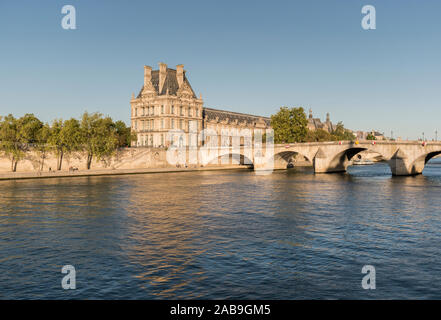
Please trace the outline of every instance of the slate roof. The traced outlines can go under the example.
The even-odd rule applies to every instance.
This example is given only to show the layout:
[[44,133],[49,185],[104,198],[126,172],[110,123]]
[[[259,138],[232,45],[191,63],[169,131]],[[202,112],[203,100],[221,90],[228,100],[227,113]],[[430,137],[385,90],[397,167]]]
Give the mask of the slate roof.
[[212,120],[216,120],[217,117],[219,121],[224,121],[228,118],[228,123],[231,123],[237,119],[239,123],[243,123],[245,120],[247,124],[253,124],[262,120],[264,121],[267,126],[270,126],[270,118],[266,117],[259,116],[241,113],[229,111],[210,108],[203,108],[203,118],[207,121]]
[[[166,71],[166,78],[161,92],[159,92],[159,70],[154,70],[151,72],[152,76],[151,80],[152,84],[156,91],[157,95],[165,95],[168,88],[168,95],[176,95],[179,89],[179,85],[178,85],[176,73],[177,73],[175,69],[167,68]],[[184,81],[190,88],[193,94],[193,98],[196,98],[196,96],[184,72]],[[143,86],[138,94],[137,98],[141,97],[141,94],[143,90],[144,86]]]

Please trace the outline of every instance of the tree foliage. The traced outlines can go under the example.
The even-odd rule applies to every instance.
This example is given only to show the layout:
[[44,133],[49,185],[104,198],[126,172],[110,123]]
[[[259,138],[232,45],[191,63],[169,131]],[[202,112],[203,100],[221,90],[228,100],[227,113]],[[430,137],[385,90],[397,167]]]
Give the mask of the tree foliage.
[[83,144],[83,148],[87,151],[87,169],[90,169],[93,157],[95,157],[99,160],[103,160],[114,153],[118,146],[118,137],[116,128],[111,118],[107,117],[103,118],[102,114],[98,113],[94,113],[90,114],[85,112],[82,117],[80,125],[81,135],[81,140]]
[[344,127],[344,125],[340,122],[336,125],[334,130],[331,132],[321,129],[313,130],[309,130],[307,127],[308,121],[304,110],[302,107],[298,108],[293,108],[281,107],[279,111],[274,115],[271,116],[271,124],[274,130],[274,143],[281,143],[306,142],[315,142],[338,141],[347,140],[352,141],[356,139],[356,138],[352,132]]
[[302,107],[295,108],[281,107],[279,111],[274,115],[271,116],[271,124],[274,131],[274,143],[283,143],[304,142],[308,132],[307,127],[307,120],[305,112]]
[[136,136],[131,132],[131,128],[126,126],[124,122],[120,121],[115,122],[109,117],[105,117],[99,113],[89,113],[85,112],[82,116],[80,121],[74,118],[64,121],[60,119],[54,120],[51,125],[44,123],[32,114],[27,114],[22,117],[17,119],[11,114],[4,117],[0,117],[0,151],[9,157],[11,161],[11,171],[15,172],[17,168],[17,163],[24,158],[26,152],[32,150],[36,151],[40,158],[40,170],[42,170],[48,153],[53,152],[57,157],[57,170],[61,170],[62,166],[63,157],[77,151],[85,151],[87,154],[87,168],[91,169],[92,159],[103,160],[112,155],[116,152],[117,148],[130,146],[131,142],[136,140]]

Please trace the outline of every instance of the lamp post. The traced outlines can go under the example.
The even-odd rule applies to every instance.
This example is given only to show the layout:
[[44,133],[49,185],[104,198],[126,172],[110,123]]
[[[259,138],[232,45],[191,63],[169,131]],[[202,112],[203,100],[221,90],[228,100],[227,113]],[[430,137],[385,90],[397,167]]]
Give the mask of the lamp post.
[[391,140],[393,140],[393,130],[391,130]]
[[424,132],[422,134],[423,139],[421,140],[425,141]]
[[438,132],[436,129],[435,134],[435,141],[438,141]]

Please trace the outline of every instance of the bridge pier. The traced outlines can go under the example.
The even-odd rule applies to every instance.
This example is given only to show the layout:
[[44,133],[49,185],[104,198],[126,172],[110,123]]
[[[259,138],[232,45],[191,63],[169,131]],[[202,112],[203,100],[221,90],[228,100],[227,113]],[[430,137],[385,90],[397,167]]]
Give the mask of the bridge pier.
[[349,165],[349,161],[346,155],[347,154],[343,154],[338,157],[329,157],[325,154],[321,148],[319,148],[313,160],[314,173],[329,173],[346,172],[347,166]]
[[410,162],[407,158],[391,158],[388,162],[389,165],[393,176],[406,176],[422,174],[425,165],[425,161],[418,161]]

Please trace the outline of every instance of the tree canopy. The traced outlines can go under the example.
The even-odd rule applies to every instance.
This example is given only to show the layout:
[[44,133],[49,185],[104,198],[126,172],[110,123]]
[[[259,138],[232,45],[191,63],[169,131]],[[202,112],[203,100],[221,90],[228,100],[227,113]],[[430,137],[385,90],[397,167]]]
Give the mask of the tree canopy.
[[11,161],[11,170],[16,172],[17,164],[25,155],[28,150],[34,150],[40,155],[41,161],[41,170],[48,152],[53,152],[57,157],[57,170],[61,170],[64,155],[79,151],[83,151],[87,152],[87,168],[90,169],[93,157],[99,160],[103,160],[114,153],[120,147],[125,147],[130,146],[131,142],[136,140],[136,136],[131,132],[131,128],[126,126],[123,121],[118,121],[114,122],[110,117],[105,117],[99,113],[89,113],[85,112],[80,121],[74,118],[67,120],[57,119],[53,121],[51,125],[44,123],[32,114],[26,114],[20,118],[16,118],[11,114],[4,117],[0,117],[0,151],[9,157]]
[[304,142],[308,132],[307,127],[307,120],[305,112],[302,107],[294,107],[290,108],[286,107],[281,107],[279,111],[274,115],[271,116],[271,125],[274,131],[274,143],[285,143]]
[[329,132],[323,129],[311,130],[307,128],[308,121],[303,107],[295,108],[281,107],[279,111],[274,115],[271,116],[271,124],[274,131],[274,143],[281,143],[306,142],[323,142],[330,141],[355,140],[356,138],[352,132],[344,127],[343,123],[339,122],[333,131]]

